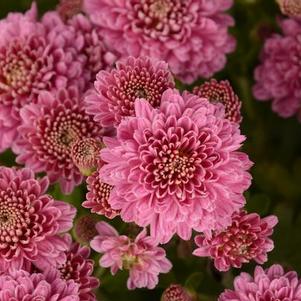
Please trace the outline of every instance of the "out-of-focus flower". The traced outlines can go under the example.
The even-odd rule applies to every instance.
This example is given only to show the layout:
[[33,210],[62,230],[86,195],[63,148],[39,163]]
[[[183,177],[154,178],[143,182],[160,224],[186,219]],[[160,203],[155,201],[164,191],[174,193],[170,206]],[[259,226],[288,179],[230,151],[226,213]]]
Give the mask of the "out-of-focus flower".
[[23,301],[31,300],[56,301],[80,301],[78,294],[78,285],[72,281],[66,282],[59,278],[52,278],[46,279],[44,275],[39,273],[34,273],[30,274],[25,271],[16,271],[9,274],[4,274],[0,275],[0,301],[10,301],[14,300]]
[[76,220],[74,228],[76,239],[82,243],[90,243],[91,240],[97,235],[97,231],[95,227],[97,223],[97,219],[93,217],[95,216],[89,215],[85,215]]
[[151,237],[147,235],[146,230],[144,230],[138,235],[134,241],[130,240],[127,236],[120,236],[116,230],[108,224],[104,222],[100,222],[96,226],[99,234],[91,243],[91,247],[96,251],[103,254],[99,262],[100,266],[107,268],[110,267],[113,275],[119,270],[124,269],[129,270],[129,277],[127,283],[128,289],[132,289],[145,287],[152,289],[158,284],[158,275],[161,273],[168,273],[172,266],[170,262],[166,257],[164,249],[156,245]]
[[296,301],[301,299],[301,281],[298,277],[297,273],[292,271],[292,272],[285,273],[283,267],[279,265],[274,265],[264,271],[262,267],[257,266],[253,277],[247,273],[242,273],[234,280],[234,290],[227,290],[219,297],[218,301],[245,301],[249,300],[260,301],[269,301],[276,300],[287,301],[285,300]]
[[192,299],[191,297],[185,289],[180,285],[176,284],[172,284],[165,290],[161,298],[161,301],[192,301]]
[[277,0],[278,3],[283,14],[284,14],[291,17],[301,17],[301,1],[299,0]]
[[65,251],[66,258],[64,262],[60,264],[55,267],[51,266],[47,267],[45,273],[47,279],[50,275],[55,278],[62,279],[67,283],[71,280],[78,284],[78,293],[80,301],[96,301],[95,294],[91,291],[98,287],[99,283],[98,279],[92,276],[93,271],[94,267],[94,261],[89,259],[90,253],[90,247],[82,247],[77,243],[71,243],[71,238],[72,237],[68,236],[67,240],[69,244],[69,250]]
[[73,144],[80,140],[87,138],[101,138],[102,133],[102,129],[93,121],[92,117],[86,114],[80,95],[75,87],[71,87],[67,90],[63,89],[58,91],[55,95],[48,92],[41,93],[37,103],[30,104],[24,107],[21,111],[22,124],[19,128],[19,139],[14,147],[14,151],[17,155],[17,162],[24,164],[28,167],[32,168],[35,172],[46,172],[50,179],[51,183],[58,181],[64,193],[71,193],[74,187],[82,182],[83,177],[76,165],[74,164],[71,152]]
[[16,269],[28,268],[32,262],[39,267],[63,262],[65,259],[63,252],[68,249],[68,245],[61,234],[68,231],[72,228],[73,219],[75,215],[75,209],[68,204],[63,202],[57,201],[45,193],[48,187],[48,182],[47,178],[36,180],[32,171],[28,169],[22,169],[18,170],[4,167],[0,167],[0,273],[6,271]]
[[91,209],[91,212],[106,216],[107,218],[111,219],[120,214],[120,210],[115,210],[110,206],[109,200],[113,186],[110,185],[102,181],[98,170],[91,175],[87,179],[87,186],[88,192],[86,196],[86,201],[83,202],[82,205],[85,208]]
[[57,6],[57,10],[59,14],[62,18],[63,20],[67,20],[75,15],[79,14],[82,10],[82,0],[60,0],[59,4]]
[[97,78],[95,84],[96,93],[92,93],[87,96],[85,100],[87,105],[87,112],[94,116],[95,120],[105,127],[117,126],[121,121],[123,117],[134,115],[134,104],[136,99],[142,98],[148,101],[153,107],[159,107],[163,92],[169,88],[174,88],[174,81],[168,69],[168,65],[163,61],[159,61],[144,57],[135,58],[129,57],[123,62],[118,62],[117,67],[110,72],[101,71],[97,74]]
[[234,213],[232,217],[232,224],[224,230],[214,233],[209,239],[204,236],[198,236],[194,239],[198,247],[193,253],[194,255],[202,257],[207,256],[211,257],[214,261],[215,267],[220,271],[227,271],[232,267],[241,268],[242,264],[255,260],[257,263],[262,264],[267,261],[267,252],[271,251],[274,247],[274,242],[268,237],[272,235],[274,226],[277,224],[278,220],[276,216],[269,216],[261,219],[259,215],[255,213],[247,214],[244,210],[239,213]]
[[199,77],[210,77],[214,73],[222,69],[226,62],[226,54],[233,51],[235,47],[235,40],[228,34],[228,28],[234,24],[232,17],[224,12],[233,5],[233,0],[150,0],[142,1],[138,0],[118,1],[96,0],[84,0],[84,9],[90,16],[93,22],[100,26],[106,43],[111,46],[124,56],[148,56],[166,61],[170,66],[173,73],[186,83],[191,83]]
[[189,93],[184,93],[182,97],[177,91],[170,89],[163,93],[160,109],[154,109],[146,100],[136,100],[135,107],[135,116],[123,120],[117,129],[117,137],[103,140],[107,147],[101,151],[102,160],[106,163],[100,170],[100,175],[103,181],[113,186],[109,202],[113,209],[120,210],[122,219],[127,222],[134,222],[143,227],[149,225],[151,229],[151,235],[161,242],[168,242],[175,233],[185,240],[190,239],[192,230],[207,232],[223,229],[230,224],[232,214],[244,205],[245,201],[243,193],[250,185],[251,177],[248,171],[252,164],[245,153],[238,151],[245,137],[240,134],[238,125],[224,118],[223,111],[205,99]]
[[32,9],[25,14],[15,13],[9,14],[6,19],[0,21],[0,34],[1,38],[0,43],[0,152],[11,146],[17,137],[17,128],[20,122],[19,112],[22,107],[27,104],[36,102],[39,92],[45,90],[50,91],[66,87],[75,82],[79,87],[83,85],[83,67],[84,59],[77,50],[74,41],[75,36],[72,30],[67,26],[61,24],[55,29],[61,34],[57,35],[53,34],[54,28],[48,27],[42,22],[37,22],[37,14],[36,7],[33,3]]
[[238,123],[240,123],[242,119],[240,111],[242,103],[227,80],[218,82],[214,79],[209,80],[211,81],[206,82],[200,86],[194,88],[193,93],[201,97],[206,98],[212,103],[222,103],[225,108],[225,117],[231,121]]
[[253,90],[255,97],[259,100],[263,101],[272,100],[272,109],[282,117],[286,118],[295,115],[301,120],[301,68],[300,61],[301,57],[300,46],[301,20],[291,19],[287,19],[280,22],[283,33],[282,35],[278,34],[275,34],[266,41],[261,56],[261,65],[258,66],[255,71],[255,75],[256,83]]

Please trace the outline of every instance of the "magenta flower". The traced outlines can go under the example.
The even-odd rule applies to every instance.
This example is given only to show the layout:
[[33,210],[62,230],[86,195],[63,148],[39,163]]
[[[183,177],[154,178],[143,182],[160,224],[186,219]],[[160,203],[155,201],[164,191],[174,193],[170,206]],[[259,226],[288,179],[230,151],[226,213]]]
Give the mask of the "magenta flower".
[[19,133],[20,137],[14,147],[14,152],[18,155],[16,159],[18,163],[24,164],[28,167],[32,168],[35,172],[46,172],[50,179],[51,183],[58,181],[64,193],[71,193],[74,187],[82,182],[83,177],[73,161],[71,153],[72,147],[74,143],[85,138],[96,138],[101,136],[102,132],[101,128],[93,121],[91,116],[87,115],[79,94],[77,88],[71,87],[67,90],[63,89],[58,91],[56,95],[46,92],[41,93],[37,103],[30,104],[24,107],[21,111],[22,124],[19,128]]
[[301,299],[301,281],[298,277],[297,273],[292,271],[292,272],[285,273],[281,265],[274,265],[266,270],[259,266],[256,267],[254,277],[246,273],[242,273],[234,280],[234,290],[227,290],[219,296],[218,301],[273,301],[297,301]]
[[95,86],[96,92],[89,95],[85,98],[88,113],[94,116],[95,120],[99,122],[102,126],[107,127],[115,126],[119,124],[123,117],[134,115],[134,103],[137,98],[145,98],[153,107],[159,107],[163,92],[169,88],[174,88],[174,83],[166,62],[153,60],[145,57],[136,58],[130,57],[123,62],[117,63],[117,67],[110,72],[100,71],[97,75]]
[[99,235],[94,238],[91,243],[91,247],[96,251],[103,254],[99,262],[100,266],[107,268],[110,267],[113,275],[119,270],[124,269],[129,270],[129,277],[127,283],[128,289],[132,289],[146,287],[149,289],[153,289],[158,283],[158,275],[161,273],[168,273],[172,266],[170,262],[166,257],[164,249],[157,246],[152,238],[148,236],[145,229],[138,235],[134,241],[130,240],[127,236],[120,236],[116,230],[108,224],[104,222],[100,222],[96,225]]
[[87,178],[87,186],[88,192],[86,196],[86,201],[83,202],[82,205],[85,208],[91,209],[91,212],[106,216],[107,218],[112,219],[120,214],[120,210],[114,210],[109,203],[109,200],[113,186],[110,185],[102,181],[98,171],[97,171]]
[[244,210],[239,213],[234,213],[232,217],[232,224],[224,230],[214,233],[212,237],[208,238],[202,236],[198,236],[194,239],[198,247],[193,253],[194,255],[202,257],[207,256],[211,257],[214,261],[215,267],[220,271],[227,271],[232,267],[241,268],[242,264],[255,260],[257,263],[262,264],[267,261],[267,253],[274,249],[274,242],[268,237],[272,235],[274,228],[278,221],[277,216],[269,216],[261,219],[259,215],[255,213],[247,214]]
[[226,54],[233,51],[235,47],[235,41],[228,33],[228,27],[234,24],[233,18],[223,12],[232,6],[232,0],[206,0],[202,1],[196,0],[147,0],[142,2],[137,0],[121,1],[93,0],[84,0],[84,9],[90,16],[93,22],[100,26],[106,43],[119,51],[122,56],[148,56],[166,61],[170,66],[173,73],[186,83],[191,83],[199,77],[209,77],[223,68],[226,62]]
[[263,101],[272,100],[272,109],[282,117],[286,118],[295,115],[301,120],[301,67],[299,63],[300,53],[300,43],[299,38],[301,31],[301,21],[294,19],[286,19],[280,23],[283,33],[282,35],[276,34],[266,40],[261,56],[261,65],[256,68],[255,73],[255,78],[257,82],[253,90],[255,97],[259,100]]
[[67,26],[61,25],[57,29],[60,33],[59,37],[53,33],[54,29],[52,27],[48,28],[46,24],[38,22],[36,19],[37,14],[36,7],[33,3],[32,9],[25,14],[15,13],[9,14],[5,19],[0,22],[0,33],[1,37],[0,48],[0,152],[11,147],[17,136],[17,128],[20,122],[19,111],[24,105],[36,102],[39,92],[45,90],[50,91],[68,86],[73,82],[82,87],[83,59],[78,53],[74,45],[74,36],[71,30]]
[[80,301],[78,294],[78,285],[72,281],[73,282],[65,282],[59,278],[53,279],[45,279],[45,275],[38,273],[29,274],[27,271],[17,271],[10,274],[6,274],[0,275],[0,301],[10,301],[14,300],[23,301],[35,300],[36,301],[40,300],[47,301]]
[[220,103],[224,105],[225,111],[225,117],[231,121],[238,123],[242,121],[241,113],[240,112],[242,103],[227,80],[218,82],[214,79],[209,80],[211,81],[206,82],[200,86],[194,88],[192,92],[200,97],[206,98],[212,103]]
[[73,280],[78,285],[78,289],[79,301],[96,301],[96,297],[92,290],[98,287],[99,283],[98,279],[92,276],[93,271],[94,267],[94,261],[89,259],[90,253],[90,248],[86,247],[82,247],[77,243],[71,243],[71,238],[72,237],[68,236],[67,240],[69,244],[69,249],[65,252],[66,258],[64,262],[60,264],[55,267],[48,266],[45,272],[46,278],[52,277],[65,280],[66,284]]
[[160,109],[155,109],[147,102],[143,100],[137,100],[135,106],[136,117],[131,117],[123,120],[117,129],[117,137],[103,140],[108,147],[101,151],[102,158],[106,163],[99,172],[104,182],[114,186],[109,201],[113,209],[120,210],[122,219],[127,222],[134,222],[140,226],[150,225],[151,235],[161,242],[168,242],[175,233],[185,240],[190,239],[192,230],[208,232],[225,228],[231,223],[232,213],[244,205],[245,200],[242,194],[250,186],[251,176],[247,171],[252,164],[249,160],[247,155],[238,151],[245,137],[240,134],[238,125],[225,119],[222,111],[206,100],[185,92],[182,97],[177,91],[169,89],[163,95],[161,102]]
[[63,252],[69,247],[62,235],[71,229],[76,210],[66,203],[55,200],[44,192],[48,189],[48,182],[47,178],[36,180],[32,171],[28,169],[22,169],[18,170],[4,167],[0,167],[0,273],[9,269],[17,269],[28,268],[32,262],[39,267],[46,265],[51,265],[62,262],[64,258]]
[[161,301],[190,301],[194,300],[192,298],[184,288],[180,285],[176,284],[172,284],[165,290],[161,298]]

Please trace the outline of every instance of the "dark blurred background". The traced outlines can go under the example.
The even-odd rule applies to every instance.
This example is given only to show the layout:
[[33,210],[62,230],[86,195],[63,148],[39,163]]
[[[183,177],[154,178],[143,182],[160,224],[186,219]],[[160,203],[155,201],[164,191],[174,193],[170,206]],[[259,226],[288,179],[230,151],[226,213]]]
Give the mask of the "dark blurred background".
[[[231,13],[236,21],[236,26],[231,30],[237,41],[237,49],[229,58],[226,68],[215,77],[219,79],[229,79],[243,103],[243,116],[242,131],[247,137],[244,149],[255,164],[252,169],[253,183],[246,195],[247,199],[247,208],[249,212],[256,212],[262,215],[276,214],[280,218],[273,237],[275,243],[275,249],[269,256],[268,266],[274,263],[280,263],[289,269],[294,269],[301,274],[301,165],[301,125],[295,118],[283,119],[273,113],[269,102],[264,103],[256,101],[252,96],[253,74],[264,39],[274,32],[280,31],[277,25],[277,18],[281,16],[279,10],[274,0],[236,0]],[[102,281],[98,294],[99,301],[116,301],[120,300],[131,301],[140,300],[159,301],[162,291],[171,283],[179,283],[195,290],[200,294],[200,300],[205,301],[216,300],[223,288],[232,286],[233,279],[241,270],[233,270],[222,274],[215,271],[207,260],[202,260],[191,255],[193,243],[183,242],[176,238],[166,246],[168,254],[174,265],[172,272],[161,276],[159,286],[154,290],[137,290],[130,293],[126,288],[126,273],[120,272],[113,278],[107,270],[97,268],[96,273]],[[90,213],[80,207],[85,195],[85,187],[78,187],[71,196],[64,196],[56,185],[48,191],[55,197],[75,204],[79,210],[78,217]],[[0,14],[3,19],[10,11],[24,11],[30,7],[31,0],[1,0],[0,5]],[[57,1],[51,0],[37,0],[39,11],[41,15],[46,11],[55,8]],[[0,165],[14,165],[14,155],[10,152],[0,155]],[[252,272],[255,264],[244,265],[243,270]],[[113,223],[121,230],[121,223],[117,218]],[[179,84],[179,89],[189,88]],[[97,254],[92,255],[97,261]]]

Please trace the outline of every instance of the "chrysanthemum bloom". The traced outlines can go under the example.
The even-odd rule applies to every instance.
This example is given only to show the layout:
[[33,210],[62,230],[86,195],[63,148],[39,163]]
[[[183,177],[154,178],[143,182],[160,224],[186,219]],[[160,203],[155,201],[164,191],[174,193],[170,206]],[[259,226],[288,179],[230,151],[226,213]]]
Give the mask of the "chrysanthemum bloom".
[[138,0],[120,1],[94,0],[84,0],[84,8],[94,22],[100,26],[106,42],[125,56],[149,56],[166,61],[170,66],[173,73],[186,83],[191,83],[199,77],[209,77],[223,68],[226,62],[226,54],[233,51],[235,47],[235,41],[228,33],[228,28],[234,24],[233,18],[223,12],[232,6],[233,0],[147,0],[142,2]]
[[77,166],[80,171],[83,175],[88,176],[92,174],[97,168],[100,155],[100,152],[102,144],[99,140],[92,138],[84,138],[84,139],[76,141],[73,145],[71,149],[71,156],[75,165]]
[[272,109],[280,115],[285,118],[292,116],[296,114],[301,121],[301,115],[300,111],[301,105],[301,77],[300,48],[301,20],[291,19],[286,19],[280,23],[284,34],[275,34],[265,42],[264,48],[261,55],[261,65],[255,69],[255,78],[257,82],[254,87],[253,91],[256,98],[263,101],[272,100]]
[[60,234],[68,231],[72,228],[72,224],[75,213],[75,209],[68,204],[63,202],[57,201],[45,193],[48,187],[48,182],[47,178],[36,180],[32,171],[28,169],[23,169],[17,170],[12,168],[0,167],[0,273],[9,269],[19,269],[32,263],[38,266],[51,265],[62,262],[65,258],[62,253],[69,247],[65,240]]
[[134,103],[137,98],[144,98],[154,107],[159,107],[163,92],[169,88],[174,88],[174,81],[168,69],[168,65],[162,61],[158,61],[144,57],[135,58],[129,57],[123,62],[118,62],[116,68],[109,72],[101,71],[97,74],[97,78],[95,84],[96,93],[92,93],[86,97],[87,110],[89,114],[93,115],[96,121],[100,122],[101,126],[108,127],[115,126],[119,124],[124,116],[134,116]]
[[78,14],[82,11],[82,0],[60,0],[59,4],[57,6],[57,10],[59,14],[62,18],[64,20],[66,20]]
[[277,0],[278,3],[283,14],[284,14],[291,17],[301,17],[301,4],[300,0]]
[[30,274],[24,271],[17,271],[10,274],[6,274],[0,275],[0,301],[10,301],[14,300],[23,301],[33,300],[38,301],[80,301],[78,294],[78,285],[72,281],[68,282],[68,283],[59,278],[53,279],[45,279],[45,276],[43,274],[37,273]]
[[94,250],[103,254],[99,262],[100,266],[107,268],[110,267],[113,275],[120,269],[125,269],[129,270],[129,277],[127,283],[128,289],[147,287],[149,289],[154,289],[158,282],[158,275],[161,273],[168,273],[172,266],[170,262],[166,257],[164,249],[156,245],[151,237],[147,236],[146,229],[145,229],[138,235],[134,241],[130,240],[127,236],[120,236],[116,230],[108,224],[104,222],[100,222],[96,225],[99,235],[91,242],[91,246]]
[[251,176],[247,171],[251,165],[247,155],[238,151],[245,137],[240,134],[239,126],[224,118],[223,112],[206,100],[185,92],[182,97],[176,90],[169,89],[163,94],[160,109],[155,109],[147,102],[143,100],[137,100],[135,104],[135,116],[123,120],[117,129],[117,137],[103,140],[108,147],[101,151],[101,157],[106,163],[99,172],[104,182],[114,186],[109,201],[112,208],[121,210],[121,218],[127,222],[134,222],[143,227],[149,225],[151,229],[151,235],[161,242],[167,242],[176,233],[182,238],[186,240],[190,238],[192,229],[208,232],[224,228],[231,223],[231,215],[245,204],[245,200],[242,194],[250,186]]
[[97,223],[97,219],[94,216],[90,215],[85,215],[76,220],[74,228],[76,239],[82,243],[90,243],[91,240],[97,235],[97,231],[95,227]]
[[49,91],[69,85],[73,82],[80,86],[83,69],[83,61],[81,56],[77,52],[74,44],[74,36],[68,27],[63,25],[59,27],[60,36],[56,36],[52,34],[52,30],[36,20],[36,7],[34,4],[31,10],[24,15],[17,13],[9,14],[8,17],[0,22],[0,109],[0,151],[10,147],[16,138],[17,134],[17,127],[20,123],[19,110],[26,104],[35,102],[40,91],[45,90]]
[[301,299],[301,281],[298,277],[297,273],[293,271],[285,273],[283,267],[279,265],[274,265],[264,271],[262,267],[257,266],[255,270],[254,277],[246,273],[242,273],[234,280],[234,290],[227,290],[219,297],[218,301],[270,301],[274,300],[285,301],[297,301]]
[[228,81],[227,80],[219,82],[212,78],[211,81],[206,82],[200,86],[194,88],[193,93],[201,97],[207,98],[211,103],[222,103],[225,108],[225,117],[231,121],[238,123],[240,123],[242,119],[240,111],[241,109],[241,102]]
[[267,261],[267,252],[270,252],[274,247],[273,241],[268,237],[272,235],[274,228],[278,221],[277,216],[269,216],[261,219],[259,215],[255,213],[248,214],[244,210],[239,213],[234,213],[232,217],[232,225],[225,229],[225,230],[214,233],[210,239],[203,236],[198,236],[194,239],[198,247],[193,253],[194,255],[202,257],[207,256],[211,257],[214,261],[215,267],[220,271],[227,271],[232,267],[241,268],[242,264],[255,260],[257,263],[262,264]]
[[97,171],[87,178],[87,186],[88,192],[86,196],[86,201],[83,202],[82,205],[85,208],[91,209],[91,212],[106,216],[107,218],[111,219],[120,214],[120,210],[114,210],[108,202],[110,197],[113,186],[110,185],[102,181],[98,171]]
[[60,278],[64,280],[68,283],[71,279],[79,286],[78,290],[79,300],[82,301],[96,301],[96,297],[92,290],[98,287],[99,283],[98,279],[92,276],[93,271],[94,267],[94,261],[89,259],[90,253],[90,247],[82,247],[77,243],[71,243],[71,239],[69,235],[68,240],[70,246],[69,250],[65,252],[66,258],[64,262],[60,264],[55,267],[48,267],[45,272],[47,278],[49,278],[49,275],[56,278]]
[[172,284],[165,290],[161,298],[161,301],[192,301],[192,299],[191,297],[185,289],[180,285],[176,284]]
[[19,139],[14,148],[14,152],[18,155],[16,159],[18,163],[24,164],[28,167],[32,168],[35,172],[46,172],[51,182],[59,182],[64,193],[71,193],[74,187],[82,182],[83,177],[79,170],[74,163],[71,154],[72,147],[74,143],[85,138],[93,138],[100,137],[102,133],[101,128],[93,121],[91,116],[87,115],[79,94],[77,88],[71,87],[67,90],[63,89],[58,91],[56,95],[46,92],[41,93],[37,103],[25,106],[21,111],[22,124],[19,128]]

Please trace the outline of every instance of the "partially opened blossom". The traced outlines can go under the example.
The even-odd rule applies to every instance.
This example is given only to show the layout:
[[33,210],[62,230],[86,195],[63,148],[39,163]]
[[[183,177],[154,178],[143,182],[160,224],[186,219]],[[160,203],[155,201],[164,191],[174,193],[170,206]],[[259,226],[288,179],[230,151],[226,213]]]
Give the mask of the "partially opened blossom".
[[201,85],[194,88],[193,93],[201,97],[207,98],[211,103],[220,103],[224,105],[225,109],[225,117],[231,121],[235,122],[240,123],[242,119],[240,110],[242,104],[240,100],[227,80],[223,81],[218,81],[212,78],[211,80]]
[[48,187],[48,182],[47,178],[36,180],[32,171],[28,169],[22,169],[18,170],[12,168],[0,167],[0,273],[9,270],[27,268],[32,263],[39,267],[47,265],[52,265],[63,262],[65,259],[64,251],[69,247],[62,234],[68,231],[72,228],[72,224],[75,213],[75,209],[66,203],[54,200],[51,196],[44,194]]
[[89,259],[90,251],[90,247],[82,247],[77,243],[71,243],[71,238],[69,236],[67,240],[69,244],[69,248],[65,253],[66,258],[64,262],[59,264],[56,266],[51,266],[47,267],[45,273],[47,279],[50,276],[58,279],[62,279],[68,284],[70,280],[75,282],[78,286],[78,293],[80,301],[96,301],[96,297],[92,290],[98,287],[99,283],[98,279],[92,276],[93,271],[94,267],[94,260]]
[[202,257],[206,256],[210,257],[214,260],[214,264],[217,269],[221,271],[227,271],[232,267],[241,268],[242,264],[255,260],[257,263],[262,264],[267,261],[267,252],[270,252],[274,248],[274,244],[270,237],[272,235],[274,226],[277,224],[278,220],[276,216],[269,216],[261,219],[259,215],[255,213],[247,214],[244,210],[239,213],[234,213],[232,217],[232,224],[224,230],[214,233],[209,239],[204,236],[198,236],[194,239],[198,247],[193,253],[194,255]]
[[44,275],[39,273],[30,273],[21,270],[8,274],[0,274],[0,300],[3,301],[26,301],[31,300],[38,301],[81,301],[78,295],[78,286],[74,281],[66,282],[59,278],[52,278],[46,279]]
[[9,14],[6,19],[0,20],[0,34],[1,38],[0,43],[0,152],[11,146],[17,137],[17,128],[20,123],[19,111],[25,105],[31,103],[35,103],[40,92],[45,90],[50,91],[60,88],[64,88],[72,83],[82,86],[83,66],[84,60],[79,54],[74,44],[74,33],[66,26],[62,23],[57,30],[61,33],[59,36],[53,34],[53,28],[48,28],[44,23],[37,21],[37,15],[36,6],[33,4],[32,8],[26,14],[14,13]]
[[147,235],[146,230],[143,230],[133,241],[124,235],[120,236],[116,230],[108,224],[104,222],[99,222],[97,225],[98,234],[91,243],[92,248],[99,253],[103,254],[99,262],[100,266],[107,268],[110,267],[113,276],[118,270],[125,269],[129,270],[129,277],[127,283],[128,289],[132,289],[146,287],[149,289],[153,289],[158,283],[158,277],[160,273],[168,273],[172,266],[170,262],[166,257],[164,249],[156,245],[151,237]]
[[102,126],[109,127],[118,125],[124,116],[134,116],[134,104],[136,99],[140,98],[144,98],[154,107],[159,107],[163,92],[169,88],[174,88],[174,83],[171,74],[166,63],[162,61],[153,60],[146,57],[141,57],[137,58],[129,57],[123,62],[118,62],[116,68],[110,72],[104,71],[100,71],[97,75],[95,86],[95,92],[88,95],[85,100],[87,105],[87,110]]
[[193,300],[191,296],[188,293],[185,288],[180,285],[176,284],[172,284],[165,290],[161,298],[161,301],[191,301]]
[[101,151],[102,160],[106,163],[100,170],[100,176],[104,182],[114,186],[109,201],[113,209],[120,210],[122,219],[127,222],[134,222],[141,226],[150,226],[152,236],[162,242],[168,242],[175,233],[185,240],[190,239],[192,230],[207,232],[223,229],[230,224],[232,214],[244,205],[245,201],[243,193],[250,185],[251,177],[248,170],[252,164],[245,153],[239,151],[245,137],[240,134],[238,125],[224,118],[223,112],[205,99],[189,93],[179,94],[176,90],[168,89],[163,95],[159,109],[154,109],[146,100],[136,100],[135,107],[135,116],[123,120],[117,129],[117,137],[103,140],[107,147]]
[[233,51],[235,47],[235,42],[228,32],[228,28],[234,24],[232,17],[224,12],[232,6],[233,0],[152,0],[140,1],[136,0],[120,1],[94,0],[84,0],[84,9],[90,16],[93,22],[100,26],[106,43],[111,46],[124,56],[148,56],[166,61],[170,65],[172,72],[184,82],[191,83],[199,77],[209,77],[224,67],[226,63],[226,54]]
[[255,77],[256,83],[253,90],[255,97],[261,101],[271,101],[273,110],[282,117],[286,118],[295,115],[301,120],[301,66],[299,62],[300,52],[300,44],[301,20],[293,19],[286,19],[280,22],[283,33],[281,34],[275,34],[266,40],[261,55],[261,64],[255,69]]
[[18,154],[17,158],[17,162],[23,164],[37,172],[46,172],[52,184],[58,180],[64,193],[71,193],[74,187],[82,182],[83,178],[78,167],[74,164],[71,151],[74,143],[85,138],[101,138],[102,130],[85,111],[79,92],[75,87],[70,87],[68,90],[64,89],[60,90],[55,94],[47,92],[41,93],[37,103],[30,104],[24,107],[21,111],[22,124],[19,128],[19,133],[20,137],[14,148],[15,153]]
[[257,301],[297,301],[301,299],[301,281],[296,272],[293,271],[285,273],[285,272],[282,266],[276,264],[265,270],[261,267],[257,266],[253,277],[247,273],[242,273],[237,277],[235,278],[233,290],[227,290],[219,296],[218,301],[250,301],[248,300]]
[[57,6],[57,10],[59,14],[62,18],[63,20],[67,20],[75,15],[79,14],[82,10],[82,0],[60,0],[58,5]]
[[277,0],[278,3],[283,14],[284,14],[291,17],[301,17],[301,1],[299,0]]
[[97,231],[95,227],[97,223],[97,219],[94,216],[90,215],[85,215],[78,218],[75,222],[74,229],[75,237],[76,235],[76,240],[80,241],[82,243],[90,243],[91,240],[97,235]]

